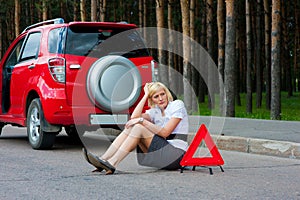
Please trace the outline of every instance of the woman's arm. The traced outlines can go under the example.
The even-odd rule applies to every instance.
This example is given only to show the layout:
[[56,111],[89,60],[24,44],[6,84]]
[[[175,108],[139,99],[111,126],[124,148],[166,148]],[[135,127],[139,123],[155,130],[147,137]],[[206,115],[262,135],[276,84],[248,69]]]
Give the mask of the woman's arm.
[[[161,127],[154,124],[150,121],[146,119],[140,124],[142,125],[146,128],[153,133],[158,135],[164,138],[168,137],[173,131],[177,126],[181,120],[181,118],[171,118],[164,127]],[[136,124],[140,123],[140,118],[136,118],[129,120],[126,125],[126,128],[128,128]]]
[[147,120],[144,120],[142,124],[142,125],[155,134],[159,135],[160,136],[165,138],[169,136],[177,126],[180,123],[181,119],[182,118],[171,118],[164,127],[160,127]]
[[[148,91],[148,83],[146,83],[144,87],[144,95],[140,101],[135,108],[131,116],[131,119],[138,118],[142,116],[143,109],[146,103],[146,102],[148,99],[149,92]],[[145,115],[144,117],[146,117]]]
[[178,100],[174,102],[168,106],[172,106],[169,108],[172,110],[171,119],[166,123],[164,127],[160,127],[148,121],[144,121],[143,124],[147,129],[156,134],[160,136],[165,138],[169,136],[175,129],[181,121],[185,115],[186,111],[184,105],[185,104],[181,101]]

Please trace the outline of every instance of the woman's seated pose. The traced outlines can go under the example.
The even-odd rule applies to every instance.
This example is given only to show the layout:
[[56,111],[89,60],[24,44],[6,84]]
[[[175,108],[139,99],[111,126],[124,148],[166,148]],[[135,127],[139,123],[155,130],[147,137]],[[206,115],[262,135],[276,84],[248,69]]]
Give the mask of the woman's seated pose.
[[[188,117],[186,109],[183,102],[180,100],[173,101],[173,98],[170,92],[166,86],[159,82],[152,83],[147,83],[144,87],[144,95],[134,110],[129,121],[126,123],[125,128],[101,157],[96,156],[86,150],[85,148],[83,149],[85,157],[88,162],[96,167],[98,171],[106,170],[106,174],[113,174],[118,164],[132,151],[136,148],[138,153],[137,155],[138,163],[145,166],[156,167],[160,169],[174,170],[181,168],[180,162],[188,146],[186,141],[188,130]],[[151,108],[144,113],[143,112],[143,108],[147,101]]]

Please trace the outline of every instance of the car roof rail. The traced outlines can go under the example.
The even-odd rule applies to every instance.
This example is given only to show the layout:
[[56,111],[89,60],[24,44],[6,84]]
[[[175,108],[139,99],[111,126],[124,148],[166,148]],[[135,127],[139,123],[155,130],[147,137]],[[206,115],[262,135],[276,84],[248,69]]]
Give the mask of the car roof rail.
[[37,23],[29,26],[24,29],[22,33],[24,33],[24,32],[33,28],[38,27],[43,25],[54,24],[62,24],[64,23],[64,19],[62,18],[55,18],[57,19],[53,19],[40,22]]

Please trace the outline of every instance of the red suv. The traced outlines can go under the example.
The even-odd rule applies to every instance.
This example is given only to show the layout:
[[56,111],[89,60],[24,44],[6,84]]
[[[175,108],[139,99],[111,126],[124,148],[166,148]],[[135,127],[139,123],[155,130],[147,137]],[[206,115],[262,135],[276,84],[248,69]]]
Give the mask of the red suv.
[[142,85],[153,80],[155,69],[155,64],[137,30],[136,25],[123,23],[93,22],[77,22],[65,23],[62,18],[38,23],[28,27],[14,40],[3,57],[0,64],[1,77],[0,94],[1,107],[0,114],[0,134],[3,127],[7,124],[19,126],[26,126],[30,145],[35,149],[47,149],[53,146],[56,135],[64,128],[68,135],[73,136],[84,133],[84,129],[78,127],[93,127],[93,125],[115,127],[124,125],[141,95]]

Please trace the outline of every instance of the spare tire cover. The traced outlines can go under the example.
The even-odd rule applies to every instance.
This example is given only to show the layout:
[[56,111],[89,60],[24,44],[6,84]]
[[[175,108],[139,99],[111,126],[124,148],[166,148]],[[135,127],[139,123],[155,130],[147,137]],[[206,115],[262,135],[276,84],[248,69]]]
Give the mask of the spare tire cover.
[[141,79],[139,71],[135,65],[128,59],[124,57],[112,55],[103,57],[96,61],[91,67],[88,73],[87,78],[87,89],[89,97],[94,104],[99,108],[105,111],[114,112],[125,110],[132,106],[137,100],[140,94],[141,88]]

